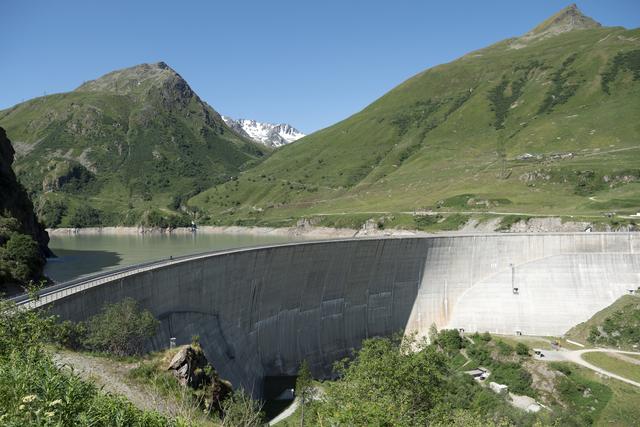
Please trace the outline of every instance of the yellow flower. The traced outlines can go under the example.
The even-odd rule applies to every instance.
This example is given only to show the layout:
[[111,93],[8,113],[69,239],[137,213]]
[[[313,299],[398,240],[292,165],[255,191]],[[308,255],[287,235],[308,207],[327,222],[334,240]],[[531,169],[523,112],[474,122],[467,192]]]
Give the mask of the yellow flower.
[[26,405],[22,404],[18,406],[20,407],[17,409],[22,410],[26,407],[24,406]]
[[23,396],[22,402],[25,403],[30,403],[34,401],[37,397],[36,395],[28,395],[24,397]]
[[62,404],[62,400],[60,399],[56,399],[58,400],[55,400],[49,403],[50,408],[51,407],[57,405]]
[[52,417],[56,414],[55,413],[54,411],[48,411],[50,412],[45,412],[44,415],[48,417]]

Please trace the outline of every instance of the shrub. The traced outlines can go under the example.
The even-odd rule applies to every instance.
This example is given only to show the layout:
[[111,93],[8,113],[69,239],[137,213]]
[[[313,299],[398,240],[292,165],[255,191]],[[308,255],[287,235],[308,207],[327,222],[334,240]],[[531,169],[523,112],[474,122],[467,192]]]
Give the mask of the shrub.
[[417,215],[413,217],[413,220],[417,229],[424,229],[435,224],[442,219],[442,215],[438,214],[439,215]]
[[159,323],[149,311],[141,311],[135,300],[128,298],[120,302],[103,307],[103,312],[89,319],[87,326],[87,336],[83,344],[89,349],[121,356],[140,355],[143,350],[145,341],[156,333]]
[[457,329],[446,329],[439,331],[434,342],[449,355],[457,354],[460,349],[464,347],[464,341]]
[[529,354],[530,349],[529,348],[526,344],[519,342],[518,344],[517,342],[515,349],[517,354],[521,356],[528,356]]
[[3,247],[0,247],[0,276],[9,276],[8,279],[13,279],[22,282],[37,278],[41,274],[44,264],[44,260],[40,253],[39,247],[37,243],[31,236],[14,232],[10,234],[8,239]]
[[7,301],[0,300],[0,424],[4,426],[37,426],[41,425],[72,426],[76,425],[91,426],[165,426],[181,424],[180,420],[170,421],[155,412],[141,411],[122,397],[102,394],[93,384],[84,381],[71,371],[57,366],[44,344],[49,340],[54,329],[54,318],[41,310],[24,310]]
[[222,406],[224,415],[222,422],[222,426],[241,426],[250,427],[263,425],[263,419],[262,406],[260,402],[253,399],[244,392],[241,388],[240,390],[234,391],[232,395],[224,401]]
[[85,204],[81,205],[74,211],[69,220],[69,225],[74,228],[78,228],[100,226],[102,222],[102,215],[100,211]]
[[50,228],[54,228],[60,225],[63,217],[67,213],[67,208],[65,204],[61,201],[57,200],[46,200],[38,211],[38,215],[39,219],[43,222],[46,227]]

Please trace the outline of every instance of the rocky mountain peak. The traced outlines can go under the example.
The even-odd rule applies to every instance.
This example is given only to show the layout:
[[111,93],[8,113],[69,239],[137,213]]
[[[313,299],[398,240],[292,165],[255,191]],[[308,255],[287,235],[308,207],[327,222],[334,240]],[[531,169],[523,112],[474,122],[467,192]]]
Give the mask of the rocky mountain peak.
[[600,23],[585,15],[580,11],[576,4],[573,4],[563,9],[541,23],[524,36],[535,37],[555,35],[575,30],[595,28],[601,27]]
[[237,133],[267,146],[276,148],[293,142],[305,136],[306,135],[287,123],[276,124],[260,122],[252,119],[239,119],[235,120],[229,117],[223,116],[221,117],[229,127]]
[[76,91],[89,91],[112,92],[119,94],[126,94],[143,91],[148,88],[161,86],[168,81],[181,85],[187,85],[183,78],[163,61],[151,64],[141,64],[127,68],[110,72],[94,80],[83,83]]

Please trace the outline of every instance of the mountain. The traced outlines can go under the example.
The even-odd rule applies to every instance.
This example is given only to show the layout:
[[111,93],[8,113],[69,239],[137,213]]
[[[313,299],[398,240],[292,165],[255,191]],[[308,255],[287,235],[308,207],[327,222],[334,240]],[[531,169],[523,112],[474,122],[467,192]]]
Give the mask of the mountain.
[[41,278],[46,256],[53,256],[48,247],[49,237],[43,226],[39,223],[34,212],[33,205],[24,189],[18,181],[12,168],[14,160],[14,151],[4,129],[0,127],[0,293],[13,292],[9,285],[24,285],[28,280]]
[[16,171],[21,181],[34,197],[39,215],[44,218],[48,226],[83,226],[103,224],[131,224],[161,222],[183,207],[183,201],[212,185],[231,179],[243,169],[260,162],[271,150],[233,132],[214,109],[200,99],[183,78],[166,64],[144,64],[113,72],[83,84],[74,91],[33,99],[0,112],[0,122],[14,142],[17,154]]
[[245,136],[256,142],[261,143],[269,147],[276,148],[293,142],[305,136],[304,134],[288,124],[273,124],[247,119],[241,119],[235,120],[229,117],[223,116],[221,117],[229,127],[241,135]]
[[261,164],[241,174],[235,182],[218,185],[191,199],[189,204],[207,212],[219,223],[258,224],[287,224],[299,217],[315,217],[321,225],[329,215],[340,218],[359,215],[362,220],[387,212],[397,213],[427,210],[454,212],[511,212],[529,215],[572,215],[602,218],[604,212],[634,213],[640,205],[640,30],[617,27],[603,27],[571,5],[520,37],[508,39],[419,73],[354,115],[334,125],[305,137],[305,143],[283,146]]

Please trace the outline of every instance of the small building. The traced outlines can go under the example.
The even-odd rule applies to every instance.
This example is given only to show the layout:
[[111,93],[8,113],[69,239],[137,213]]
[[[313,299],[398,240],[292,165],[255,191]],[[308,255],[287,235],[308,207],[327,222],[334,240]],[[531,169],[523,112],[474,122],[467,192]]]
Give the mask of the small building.
[[471,376],[475,380],[480,381],[484,381],[490,374],[490,372],[486,369],[482,367],[473,370],[465,371],[465,373]]

